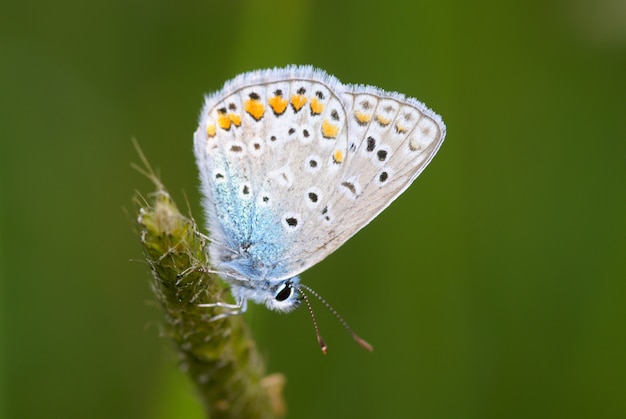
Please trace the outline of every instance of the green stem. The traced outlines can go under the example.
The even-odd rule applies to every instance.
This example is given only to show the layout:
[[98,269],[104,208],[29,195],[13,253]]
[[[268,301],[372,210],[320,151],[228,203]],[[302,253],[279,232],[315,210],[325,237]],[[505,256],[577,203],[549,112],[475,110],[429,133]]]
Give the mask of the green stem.
[[149,203],[137,194],[136,201],[139,206],[137,222],[144,253],[153,275],[152,287],[165,315],[164,334],[172,340],[180,358],[182,370],[193,380],[210,418],[268,418],[284,416],[285,408],[282,398],[283,376],[279,374],[265,375],[265,366],[242,316],[231,316],[213,321],[209,319],[223,312],[222,308],[197,307],[202,303],[225,301],[228,295],[228,288],[217,275],[211,273],[205,247],[208,239],[199,233],[193,220],[182,215],[165,189],[144,160],[148,171],[142,170],[155,184],[157,192],[150,196]]

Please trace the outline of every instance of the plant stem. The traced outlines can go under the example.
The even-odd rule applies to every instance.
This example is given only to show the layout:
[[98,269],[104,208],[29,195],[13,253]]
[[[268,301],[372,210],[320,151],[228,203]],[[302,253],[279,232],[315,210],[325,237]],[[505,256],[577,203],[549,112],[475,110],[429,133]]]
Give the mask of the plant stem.
[[140,170],[154,182],[157,190],[147,201],[137,194],[135,201],[139,207],[137,220],[138,228],[145,256],[153,274],[152,289],[163,310],[165,317],[164,334],[172,340],[179,356],[182,369],[194,382],[209,418],[270,418],[283,416],[285,409],[282,398],[283,376],[279,374],[265,375],[265,366],[242,316],[236,315],[210,321],[215,316],[224,312],[222,308],[197,307],[202,303],[224,302],[228,294],[228,288],[218,276],[212,273],[205,249],[208,239],[197,231],[195,222],[181,214],[170,196],[144,159],[147,170]]

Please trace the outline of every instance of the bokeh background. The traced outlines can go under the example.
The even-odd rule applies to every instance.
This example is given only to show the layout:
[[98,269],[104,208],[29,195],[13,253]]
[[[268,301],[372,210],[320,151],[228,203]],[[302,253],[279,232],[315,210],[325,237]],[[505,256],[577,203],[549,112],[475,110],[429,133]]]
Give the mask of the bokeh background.
[[557,418],[555,417],[626,417],[626,7],[624,1],[358,1],[97,1],[4,2],[0,16],[0,303],[0,416],[8,418],[202,418],[202,411],[167,342],[158,336],[160,313],[149,289],[149,275],[134,232],[133,191],[151,192],[150,183],[130,167],[138,159],[130,140],[136,138],[176,199],[201,219],[192,137],[204,93],[219,89],[224,81],[243,71],[295,63],[319,66],[345,82],[371,84],[419,98],[443,116],[449,136],[435,159],[414,185],[369,226],[328,259],[304,274],[303,280],[327,298],[361,335],[376,347],[372,354],[362,350],[320,304],[316,311],[331,353],[321,356],[306,309],[284,316],[254,306],[247,317],[271,371],[286,374],[289,417]]

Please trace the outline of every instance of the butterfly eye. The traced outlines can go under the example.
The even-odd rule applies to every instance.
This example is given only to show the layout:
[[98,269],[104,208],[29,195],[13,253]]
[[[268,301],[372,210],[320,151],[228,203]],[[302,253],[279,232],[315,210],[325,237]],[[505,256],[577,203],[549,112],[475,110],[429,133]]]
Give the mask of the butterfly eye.
[[284,301],[288,299],[291,296],[292,292],[292,287],[288,284],[283,284],[282,287],[279,292],[275,295],[275,299],[278,301]]

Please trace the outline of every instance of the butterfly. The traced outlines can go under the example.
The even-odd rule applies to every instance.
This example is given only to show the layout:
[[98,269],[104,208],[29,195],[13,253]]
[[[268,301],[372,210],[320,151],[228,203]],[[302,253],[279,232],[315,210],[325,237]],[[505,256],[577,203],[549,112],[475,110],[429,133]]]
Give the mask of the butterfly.
[[212,304],[234,309],[233,314],[246,310],[248,299],[274,310],[287,313],[299,306],[306,290],[318,295],[300,282],[299,274],[324,259],[365,226],[411,185],[435,155],[444,140],[446,128],[441,118],[418,100],[370,86],[342,84],[337,78],[311,66],[291,66],[245,73],[227,82],[221,90],[206,97],[194,139],[194,150],[199,170],[203,203],[211,238],[208,251],[211,263],[229,285],[236,304]]

